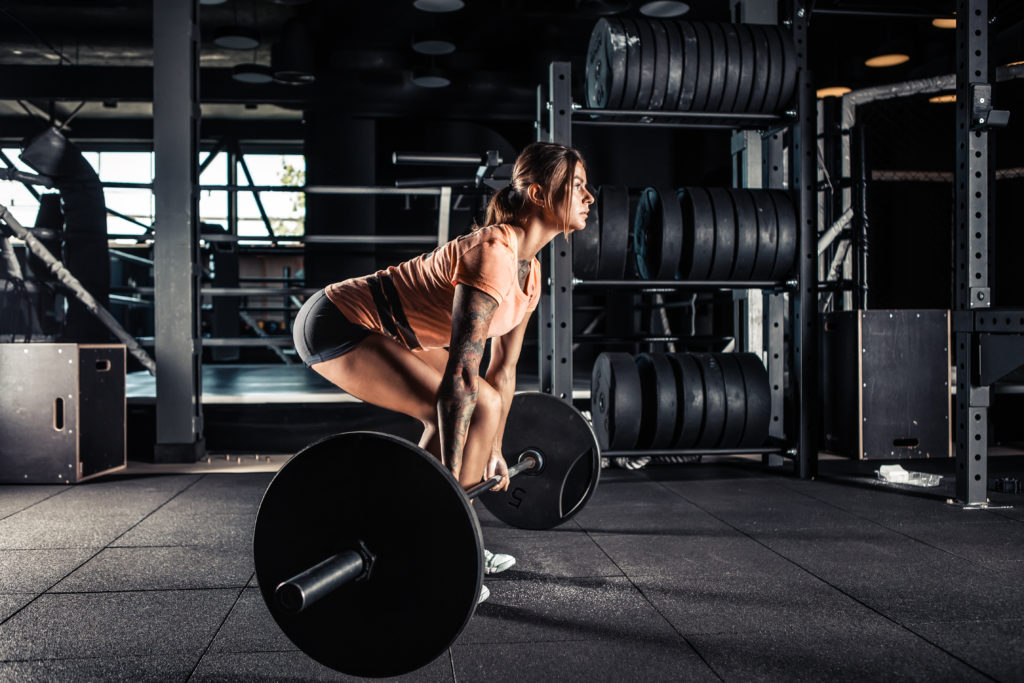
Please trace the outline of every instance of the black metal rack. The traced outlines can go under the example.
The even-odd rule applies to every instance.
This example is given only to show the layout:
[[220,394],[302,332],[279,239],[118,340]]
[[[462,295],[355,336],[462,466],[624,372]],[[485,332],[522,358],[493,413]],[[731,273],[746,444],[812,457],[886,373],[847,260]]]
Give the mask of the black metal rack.
[[[802,0],[793,3],[791,23],[798,60],[796,108],[782,117],[769,114],[721,114],[702,112],[665,112],[590,110],[572,103],[572,68],[568,62],[550,63],[547,91],[538,87],[537,140],[572,145],[572,125],[594,125],[746,130],[760,131],[763,163],[763,187],[794,190],[799,215],[798,261],[793,282],[665,281],[582,281],[572,277],[572,244],[558,239],[550,245],[545,263],[547,286],[540,302],[539,361],[541,389],[565,400],[572,400],[573,372],[573,293],[575,288],[619,288],[674,291],[681,289],[761,289],[764,297],[763,327],[771,396],[770,444],[760,449],[702,449],[643,451],[609,451],[607,455],[726,455],[761,452],[767,464],[779,465],[784,457],[795,458],[800,476],[808,479],[816,475],[818,454],[815,406],[817,398],[817,232],[814,217],[816,176],[816,119],[815,98],[807,70],[806,36],[808,13]],[[785,312],[792,305],[790,344],[791,379],[793,420],[790,434],[786,433],[784,381],[786,374]],[[783,131],[791,137],[790,155],[784,164]]]

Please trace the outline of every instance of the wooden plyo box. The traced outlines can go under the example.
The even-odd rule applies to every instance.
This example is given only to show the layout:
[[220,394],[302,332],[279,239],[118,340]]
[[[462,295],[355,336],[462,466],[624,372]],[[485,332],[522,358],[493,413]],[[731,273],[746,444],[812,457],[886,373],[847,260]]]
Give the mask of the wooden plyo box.
[[821,339],[822,369],[823,450],[859,459],[947,458],[952,456],[951,408],[950,315],[945,310],[864,310],[833,313],[823,316],[823,330]]
[[31,343],[0,343],[0,483],[74,483],[126,467],[126,395],[125,388],[126,354],[123,344]]

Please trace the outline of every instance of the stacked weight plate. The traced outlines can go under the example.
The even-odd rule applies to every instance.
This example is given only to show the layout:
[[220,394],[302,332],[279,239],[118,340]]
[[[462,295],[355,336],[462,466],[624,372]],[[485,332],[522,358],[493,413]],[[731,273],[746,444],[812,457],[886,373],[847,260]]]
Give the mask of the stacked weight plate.
[[601,18],[593,27],[587,52],[586,71],[587,106],[596,109],[626,109],[654,111],[773,113],[785,109],[792,99],[796,82],[797,62],[791,31],[777,26],[620,18]]
[[677,190],[666,188],[647,188],[642,192],[634,218],[633,238],[637,269],[642,279],[721,280],[748,281],[780,280],[786,277],[794,266],[797,240],[797,224],[795,206],[786,191],[685,187]]
[[573,274],[579,278],[621,279],[625,278],[630,236],[629,193],[626,187],[602,185],[598,190],[595,200],[590,209],[587,225],[584,230],[573,233]]
[[771,397],[767,371],[755,354],[695,353],[668,354],[651,353],[634,356],[624,353],[602,353],[597,357],[592,374],[591,407],[593,426],[602,450],[722,448],[754,448],[764,445],[769,433]]

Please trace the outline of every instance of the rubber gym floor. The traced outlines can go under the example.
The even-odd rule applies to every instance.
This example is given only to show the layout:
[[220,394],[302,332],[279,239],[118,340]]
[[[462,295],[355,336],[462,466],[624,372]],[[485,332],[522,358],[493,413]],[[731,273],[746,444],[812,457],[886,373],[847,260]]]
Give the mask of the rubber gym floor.
[[[920,463],[945,476],[937,490],[879,485],[865,464],[823,460],[819,479],[806,481],[765,469],[758,461],[736,458],[711,463],[651,466],[639,471],[608,469],[588,507],[562,527],[540,533],[507,528],[477,506],[487,548],[517,556],[517,566],[486,581],[492,593],[451,648],[430,665],[405,677],[409,681],[848,681],[883,680],[971,681],[1024,679],[1024,507],[1021,495],[993,494],[992,501],[1014,507],[966,511],[945,502],[953,487],[952,462]],[[7,681],[350,680],[309,659],[281,634],[267,612],[256,587],[251,556],[251,528],[269,472],[170,474],[133,471],[75,486],[0,486],[0,679]],[[991,457],[991,467],[1020,472],[1024,460]]]

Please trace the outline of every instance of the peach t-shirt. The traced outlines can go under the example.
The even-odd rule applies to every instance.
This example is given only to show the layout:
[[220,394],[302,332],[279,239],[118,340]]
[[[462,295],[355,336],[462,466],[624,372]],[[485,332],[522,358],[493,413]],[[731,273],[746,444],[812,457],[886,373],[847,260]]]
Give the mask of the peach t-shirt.
[[[536,257],[532,260],[525,293],[518,283],[518,240],[516,232],[508,225],[499,224],[482,228],[440,246],[431,252],[368,276],[350,279],[325,287],[326,295],[350,321],[403,341],[387,331],[404,315],[422,349],[445,347],[450,343],[455,286],[460,283],[482,290],[499,302],[491,322],[488,337],[502,336],[516,327],[537,307],[540,295],[540,268]],[[390,311],[386,305],[378,306],[377,301],[382,301],[379,290],[376,300],[371,285],[389,277],[399,300],[396,307],[392,299]]]

